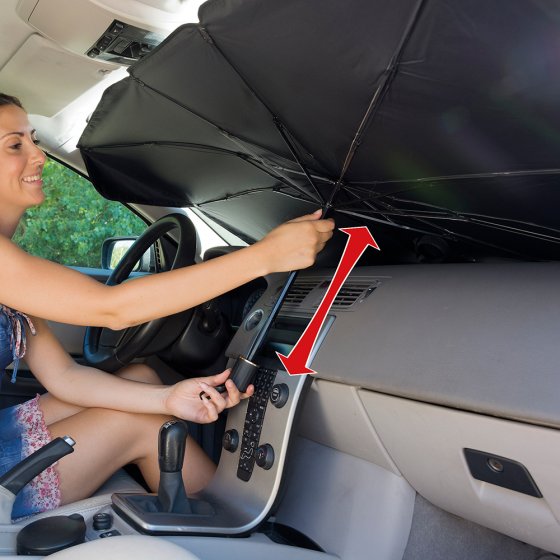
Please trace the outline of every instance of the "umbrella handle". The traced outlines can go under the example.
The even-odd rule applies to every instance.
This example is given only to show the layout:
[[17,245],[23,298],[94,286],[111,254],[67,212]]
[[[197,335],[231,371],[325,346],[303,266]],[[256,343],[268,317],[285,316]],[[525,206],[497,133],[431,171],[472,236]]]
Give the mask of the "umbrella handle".
[[[253,360],[265,339],[281,308],[285,298],[296,279],[297,271],[290,271],[288,276],[276,300],[270,313],[266,318],[258,333],[253,340],[245,356],[238,356],[232,368],[232,373],[230,378],[243,393],[247,387],[251,383],[259,367]],[[328,202],[322,209],[322,214],[321,219],[324,219],[333,208]],[[221,393],[227,392],[225,385],[216,386],[216,390]],[[203,398],[205,392],[201,392],[199,396]]]

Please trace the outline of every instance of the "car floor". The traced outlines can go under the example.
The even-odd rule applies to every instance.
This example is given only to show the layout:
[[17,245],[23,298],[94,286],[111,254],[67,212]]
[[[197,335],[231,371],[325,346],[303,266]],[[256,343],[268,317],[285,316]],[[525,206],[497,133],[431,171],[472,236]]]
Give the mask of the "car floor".
[[558,556],[541,550],[441,510],[417,494],[413,519],[409,540],[402,560],[494,560],[498,559],[517,560],[558,560]]

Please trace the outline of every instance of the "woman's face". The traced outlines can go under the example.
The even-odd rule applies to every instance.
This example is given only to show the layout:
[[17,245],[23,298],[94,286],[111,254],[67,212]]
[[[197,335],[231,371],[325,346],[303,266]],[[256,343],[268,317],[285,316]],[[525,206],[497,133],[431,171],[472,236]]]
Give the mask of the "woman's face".
[[2,105],[0,109],[0,212],[11,210],[22,212],[26,209],[41,203],[44,199],[41,177],[45,161],[45,154],[37,147],[35,135],[24,110],[14,105]]

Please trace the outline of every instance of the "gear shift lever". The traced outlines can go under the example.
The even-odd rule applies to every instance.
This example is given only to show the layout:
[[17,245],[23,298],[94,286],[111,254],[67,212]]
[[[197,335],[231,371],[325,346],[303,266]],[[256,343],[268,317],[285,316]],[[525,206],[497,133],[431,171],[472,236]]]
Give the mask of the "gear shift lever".
[[120,494],[113,494],[112,499],[114,508],[140,530],[144,530],[150,533],[186,533],[188,527],[194,523],[200,523],[203,518],[212,518],[217,514],[211,504],[200,497],[191,499],[187,497],[183,481],[182,469],[188,434],[187,423],[181,420],[172,420],[162,425],[159,432],[158,455],[160,474],[160,481],[157,494],[138,494],[134,493]]
[[192,514],[192,509],[185,491],[182,473],[188,430],[187,424],[181,420],[173,420],[166,423],[160,428],[158,454],[160,473],[160,481],[158,491],[158,500],[161,511],[173,513]]

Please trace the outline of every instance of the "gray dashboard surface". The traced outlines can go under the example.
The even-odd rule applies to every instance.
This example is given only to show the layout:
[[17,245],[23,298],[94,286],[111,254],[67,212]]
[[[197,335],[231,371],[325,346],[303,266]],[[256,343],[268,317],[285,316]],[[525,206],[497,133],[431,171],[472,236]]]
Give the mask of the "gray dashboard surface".
[[335,311],[336,319],[311,365],[319,377],[413,399],[512,419],[560,428],[560,263],[497,263],[493,264],[421,265],[365,268],[355,270],[350,279],[368,278],[381,280],[381,285],[366,299],[349,312]]

